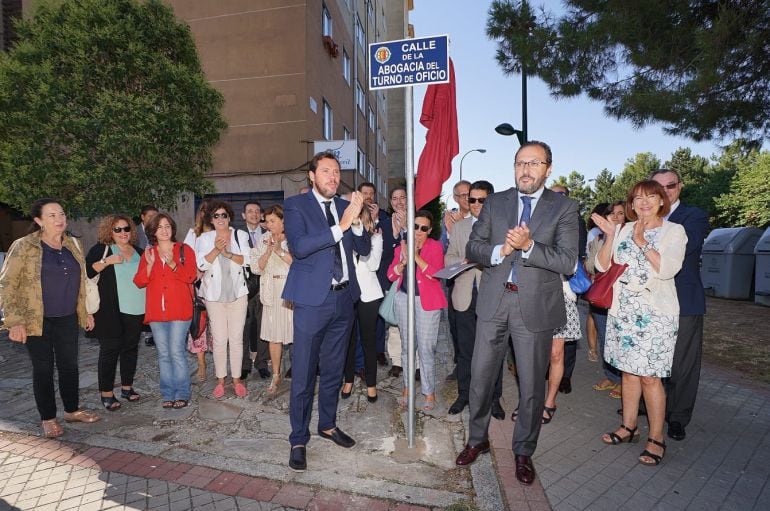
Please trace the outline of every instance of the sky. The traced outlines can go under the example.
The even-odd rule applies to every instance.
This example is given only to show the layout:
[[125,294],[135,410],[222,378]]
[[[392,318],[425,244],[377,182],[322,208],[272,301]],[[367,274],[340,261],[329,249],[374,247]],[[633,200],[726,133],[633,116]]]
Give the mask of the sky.
[[[495,60],[496,42],[488,39],[485,32],[490,0],[414,0],[414,10],[410,12],[410,23],[414,25],[415,37],[449,34],[450,38],[449,52],[455,66],[460,152],[453,162],[453,175],[444,187],[444,197],[449,197],[449,206],[455,206],[451,196],[452,185],[460,178],[460,160],[467,151],[478,148],[487,149],[486,153],[471,152],[463,161],[462,177],[470,181],[486,178],[499,191],[513,186],[513,157],[519,146],[515,136],[500,136],[493,129],[505,121],[517,128],[521,128],[521,74],[505,76]],[[619,121],[605,115],[602,103],[593,101],[584,96],[565,100],[551,97],[547,87],[540,79],[529,77],[528,82],[528,139],[548,142],[553,152],[552,180],[576,170],[590,180],[606,167],[617,176],[627,161],[640,152],[652,152],[664,163],[678,147],[688,147],[696,154],[708,157],[721,151],[714,142],[701,143],[665,134],[659,124],[635,130],[629,121]],[[416,86],[414,90],[414,129],[415,170],[427,131],[418,123],[426,86]],[[563,10],[560,0],[531,0],[532,7],[543,5],[554,13]]]

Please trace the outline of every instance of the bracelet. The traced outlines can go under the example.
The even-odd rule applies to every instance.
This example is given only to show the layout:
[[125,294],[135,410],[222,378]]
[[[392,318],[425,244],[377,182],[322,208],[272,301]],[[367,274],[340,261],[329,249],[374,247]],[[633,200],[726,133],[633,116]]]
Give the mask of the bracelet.
[[107,264],[105,257],[104,259],[103,257],[100,261],[100,263],[106,266]]
[[642,254],[646,254],[652,248],[649,243],[646,243],[644,246],[640,247]]

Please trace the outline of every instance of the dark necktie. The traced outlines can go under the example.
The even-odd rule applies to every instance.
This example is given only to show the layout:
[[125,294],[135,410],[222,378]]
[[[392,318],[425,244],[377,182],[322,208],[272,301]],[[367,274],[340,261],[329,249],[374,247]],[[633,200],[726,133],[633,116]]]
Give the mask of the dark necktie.
[[[519,225],[523,223],[529,225],[531,216],[531,204],[532,198],[528,196],[520,196],[523,204],[522,213],[520,218]],[[517,269],[515,263],[516,258],[515,257],[512,263],[512,268],[510,276],[510,282],[514,283],[518,283],[517,276]]]
[[[335,255],[333,275],[334,280],[336,280],[340,284],[343,277],[343,271],[341,253],[339,243],[336,243],[334,247],[335,251]],[[325,211],[328,224],[331,228],[337,224],[331,209],[331,201],[324,201]]]

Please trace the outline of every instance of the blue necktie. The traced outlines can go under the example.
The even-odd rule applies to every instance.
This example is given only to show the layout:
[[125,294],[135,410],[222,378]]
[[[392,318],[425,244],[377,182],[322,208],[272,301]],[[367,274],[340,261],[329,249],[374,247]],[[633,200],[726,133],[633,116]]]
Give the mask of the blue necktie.
[[[531,216],[531,206],[532,197],[526,196],[520,196],[523,203],[522,213],[520,218],[519,225],[523,223],[529,224]],[[517,284],[517,269],[515,263],[515,257],[512,263],[512,268],[510,276],[510,282]]]
[[[341,254],[339,243],[335,243],[335,255],[333,275],[334,281],[335,279],[340,284],[343,277],[343,272]],[[324,201],[325,211],[329,227],[336,225],[336,221],[331,210],[331,201]]]

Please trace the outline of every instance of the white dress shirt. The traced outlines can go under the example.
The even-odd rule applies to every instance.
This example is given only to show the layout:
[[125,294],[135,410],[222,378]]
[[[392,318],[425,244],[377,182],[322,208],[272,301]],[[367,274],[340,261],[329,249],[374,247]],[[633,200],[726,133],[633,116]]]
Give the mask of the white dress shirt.
[[[321,195],[313,187],[312,192],[318,203],[325,218],[326,216],[326,209],[325,202],[331,202],[330,207],[332,213],[335,219],[336,224],[329,227],[334,239],[338,244],[340,248],[343,274],[342,280],[338,282],[332,278],[332,284],[338,284],[343,283],[349,280],[347,258],[343,243],[342,245],[343,232],[339,224],[339,215],[337,211],[334,199],[327,199]],[[360,224],[356,226],[351,225],[351,229],[354,235],[359,236],[363,233],[363,228]]]
[[[505,259],[501,255],[502,244],[494,247],[491,257],[491,265],[495,266],[501,263]],[[544,187],[542,187],[528,197],[531,197],[531,205],[530,220],[538,203],[543,193]],[[522,194],[517,192],[518,200],[518,208],[517,225],[520,224],[524,205],[521,198]],[[522,251],[522,258],[526,260],[529,256],[534,245],[533,243],[532,248],[526,251]]]

